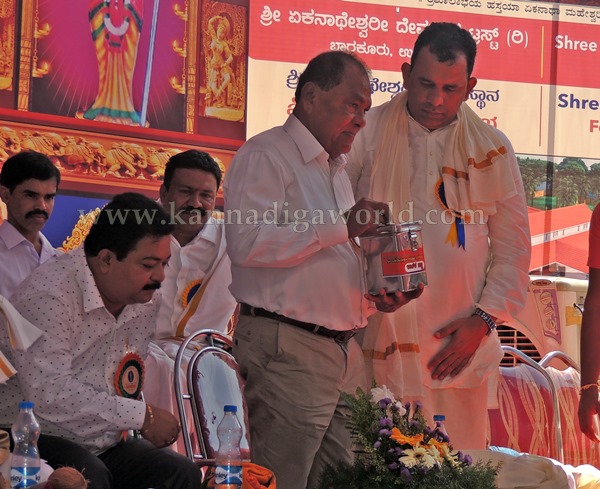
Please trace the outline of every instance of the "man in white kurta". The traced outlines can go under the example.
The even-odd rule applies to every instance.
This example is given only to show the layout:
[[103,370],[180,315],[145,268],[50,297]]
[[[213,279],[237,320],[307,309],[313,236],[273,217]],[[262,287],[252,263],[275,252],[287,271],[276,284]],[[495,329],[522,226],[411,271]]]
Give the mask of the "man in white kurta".
[[[162,286],[162,298],[157,320],[155,339],[150,343],[146,366],[147,378],[144,390],[145,399],[178,416],[178,412],[174,391],[174,362],[178,349],[184,338],[201,329],[212,329],[227,332],[237,303],[228,290],[231,280],[231,266],[226,251],[224,223],[211,215],[214,208],[222,174],[218,165],[207,153],[191,150],[173,156],[166,165],[164,181],[160,193],[161,203],[170,215],[175,225],[175,230],[171,238],[171,257],[165,271],[165,279]],[[184,454],[185,448],[181,438],[171,447]]]
[[404,400],[421,400],[431,423],[433,414],[444,414],[449,435],[455,448],[484,448],[486,443],[487,403],[487,377],[497,369],[502,354],[494,323],[510,319],[525,304],[530,254],[530,241],[523,187],[514,151],[504,134],[482,122],[464,103],[477,80],[470,76],[475,56],[475,43],[467,32],[452,24],[433,24],[421,34],[411,63],[403,66],[405,92],[368,113],[366,128],[356,139],[349,157],[348,171],[357,198],[367,196],[392,203],[395,222],[421,220],[428,286],[420,298],[390,315],[372,317],[363,342],[363,350],[377,381],[385,384]]

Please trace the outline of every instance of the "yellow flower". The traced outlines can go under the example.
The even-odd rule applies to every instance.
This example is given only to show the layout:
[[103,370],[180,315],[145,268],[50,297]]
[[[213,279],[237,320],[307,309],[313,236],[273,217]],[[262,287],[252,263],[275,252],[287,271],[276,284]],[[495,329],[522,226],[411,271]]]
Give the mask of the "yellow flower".
[[391,429],[391,434],[390,438],[400,444],[410,444],[412,447],[422,442],[425,436],[421,433],[411,436],[404,435],[397,427]]

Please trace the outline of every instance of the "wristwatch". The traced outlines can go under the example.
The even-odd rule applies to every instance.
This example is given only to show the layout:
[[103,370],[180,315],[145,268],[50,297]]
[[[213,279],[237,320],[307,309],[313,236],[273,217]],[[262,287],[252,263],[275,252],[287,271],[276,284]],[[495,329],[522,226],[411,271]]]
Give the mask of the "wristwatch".
[[490,334],[496,329],[497,325],[493,317],[481,309],[482,308],[477,307],[474,312],[473,315],[479,316],[485,322],[488,327],[488,332],[485,334],[489,335]]

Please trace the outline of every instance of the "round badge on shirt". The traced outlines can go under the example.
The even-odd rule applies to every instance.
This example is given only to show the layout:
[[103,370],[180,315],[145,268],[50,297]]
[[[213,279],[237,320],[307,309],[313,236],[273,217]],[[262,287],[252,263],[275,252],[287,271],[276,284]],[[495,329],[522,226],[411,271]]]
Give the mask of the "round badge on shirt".
[[123,397],[134,399],[139,399],[142,390],[144,377],[144,362],[140,355],[133,352],[129,352],[125,354],[118,367],[115,376],[115,387],[118,394]]

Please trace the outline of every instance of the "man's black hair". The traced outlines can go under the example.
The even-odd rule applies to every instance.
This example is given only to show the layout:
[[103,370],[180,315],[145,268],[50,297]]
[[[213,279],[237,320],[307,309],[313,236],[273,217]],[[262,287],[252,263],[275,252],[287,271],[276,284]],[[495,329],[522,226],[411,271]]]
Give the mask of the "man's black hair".
[[353,64],[363,70],[366,76],[370,79],[371,73],[367,66],[352,52],[342,51],[328,51],[318,55],[310,61],[299,78],[295,93],[296,104],[300,101],[302,89],[307,82],[314,82],[322,91],[328,91],[341,83],[346,66]]
[[12,156],[5,161],[0,172],[0,185],[7,187],[11,193],[19,184],[27,180],[32,179],[43,181],[55,179],[58,188],[61,178],[60,172],[52,162],[48,156],[38,152],[37,151],[23,151]]
[[201,170],[213,174],[217,182],[217,190],[220,186],[222,178],[222,172],[219,166],[213,158],[206,152],[195,150],[189,150],[173,155],[166,164],[163,182],[164,186],[168,189],[174,176],[176,170],[180,168]]
[[169,222],[169,216],[157,202],[139,193],[130,192],[117,195],[102,209],[84,241],[84,249],[86,256],[95,257],[101,250],[106,249],[113,251],[119,261],[124,259],[136,246],[140,240],[146,237],[161,237],[169,235],[173,231],[174,225]]
[[431,24],[424,29],[418,37],[415,43],[411,60],[411,65],[415,65],[419,53],[424,47],[428,47],[431,52],[436,56],[439,62],[454,61],[458,55],[464,54],[467,61],[467,77],[471,77],[474,67],[477,48],[475,40],[468,31],[453,23],[441,22]]

